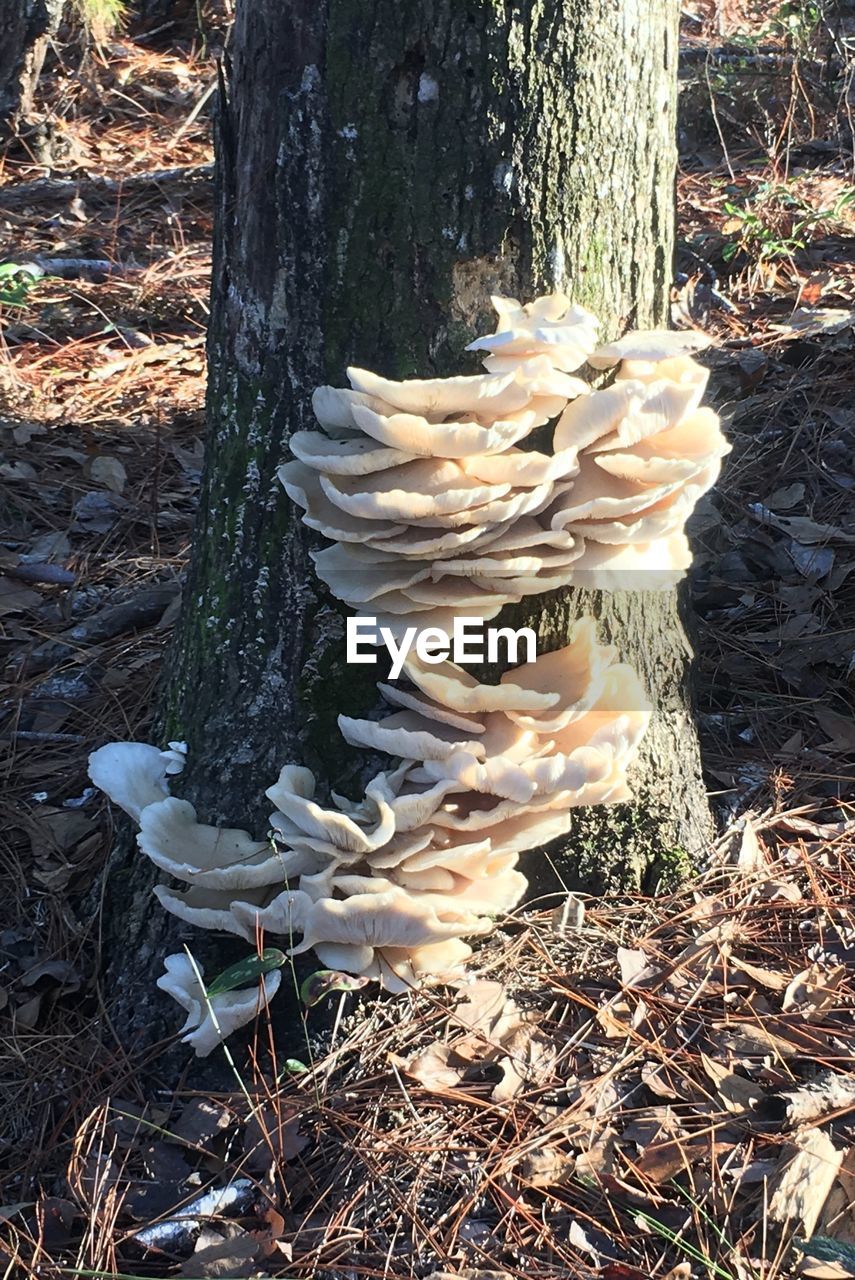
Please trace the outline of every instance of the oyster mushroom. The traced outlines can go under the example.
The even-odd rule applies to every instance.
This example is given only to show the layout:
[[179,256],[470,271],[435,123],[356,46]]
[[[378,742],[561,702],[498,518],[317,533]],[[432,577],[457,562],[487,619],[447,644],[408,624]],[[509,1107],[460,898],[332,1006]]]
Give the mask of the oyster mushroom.
[[165,958],[166,971],[157,981],[157,986],[177,1001],[186,1012],[187,1016],[179,1032],[183,1042],[191,1045],[198,1057],[207,1056],[234,1031],[250,1022],[267,1006],[278,990],[281,983],[281,971],[274,971],[264,976],[256,987],[209,996],[204,988],[202,967],[188,954],[179,953]]
[[167,774],[171,772],[167,755],[156,747],[136,742],[117,742],[107,744],[90,754],[88,762],[88,773],[93,784],[138,823],[145,808],[164,799],[168,794]]

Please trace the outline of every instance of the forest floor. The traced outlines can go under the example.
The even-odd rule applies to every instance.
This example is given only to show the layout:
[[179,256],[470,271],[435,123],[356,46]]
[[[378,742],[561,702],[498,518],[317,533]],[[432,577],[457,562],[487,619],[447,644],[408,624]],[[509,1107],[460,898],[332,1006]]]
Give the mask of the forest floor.
[[665,899],[569,900],[561,910],[516,915],[480,954],[479,977],[453,1011],[428,992],[341,1017],[323,1056],[307,1025],[305,1060],[271,1065],[267,1026],[234,1065],[235,1090],[215,1096],[143,1086],[137,1064],[116,1046],[93,962],[99,933],[96,886],[113,840],[110,812],[86,780],[87,752],[109,739],[148,739],[156,689],[187,560],[202,454],[205,333],[212,225],[210,117],[218,36],[171,26],[157,36],[58,46],[42,84],[42,126],[0,159],[0,474],[4,487],[0,611],[5,668],[0,896],[1,1250],[9,1276],[505,1276],[752,1280],[855,1275],[855,968],[855,715],[851,706],[855,660],[855,152],[852,33],[829,32],[806,3],[765,12],[696,0],[684,6],[679,257],[673,316],[713,334],[714,397],[734,447],[720,483],[692,519],[696,556],[691,586],[698,623],[699,723],[721,834],[706,871]]

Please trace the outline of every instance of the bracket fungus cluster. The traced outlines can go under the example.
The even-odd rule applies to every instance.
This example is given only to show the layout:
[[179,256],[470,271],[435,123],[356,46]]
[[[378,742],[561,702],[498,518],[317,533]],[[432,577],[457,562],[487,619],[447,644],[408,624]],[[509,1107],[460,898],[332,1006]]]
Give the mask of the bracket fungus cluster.
[[[689,353],[705,342],[698,334],[637,333],[597,348],[595,317],[558,294],[523,305],[497,297],[498,331],[470,345],[484,356],[485,374],[399,383],[354,368],[349,390],[320,387],[312,402],[321,430],[297,432],[279,476],[306,523],[333,543],[313,556],[319,575],[337,598],[392,628],[436,626],[448,633],[457,616],[492,618],[507,604],[561,585],[658,588],[671,585],[689,564],[683,525],[699,495],[711,486],[727,448],[714,414],[699,405],[707,375]],[[446,658],[406,655],[402,680],[378,685],[391,711],[377,719],[338,718],[348,743],[392,757],[394,764],[371,779],[357,803],[335,795],[325,807],[310,770],[288,763],[266,793],[273,807],[264,836],[201,824],[191,803],[169,794],[169,779],[184,759],[178,743],[165,753],[139,743],[109,743],[90,757],[91,779],[137,822],[139,850],[172,879],[154,890],[164,909],[200,928],[232,933],[255,945],[260,932],[284,939],[291,955],[313,949],[323,966],[379,981],[390,992],[406,991],[427,979],[459,977],[472,940],[522,900],[527,882],[517,867],[520,854],[568,833],[573,808],[628,799],[626,774],[652,712],[636,673],[598,640],[593,619],[581,618],[564,647],[484,683]],[[187,1011],[183,1037],[202,1055],[275,995],[279,974],[268,975],[259,989],[209,996],[194,960],[178,954],[159,982]],[[617,368],[611,385],[595,390],[577,371]],[[553,431],[550,452],[524,446],[541,441],[543,430]]]
[[[334,544],[313,554],[317,573],[338,599],[393,626],[403,617],[441,627],[455,612],[488,619],[525,596],[568,585],[606,590],[670,588],[691,563],[683,526],[698,498],[713,484],[728,447],[713,411],[700,405],[708,373],[688,354],[708,341],[695,331],[632,333],[614,343],[596,346],[597,319],[559,293],[522,306],[513,299],[493,298],[498,317],[497,331],[470,344],[469,350],[484,352],[486,374],[397,382],[355,367],[348,370],[350,389],[319,387],[312,400],[319,431],[299,431],[290,439],[294,459],[279,468],[282,482],[307,524]],[[585,365],[594,370],[617,369],[613,385],[597,390],[577,374]],[[552,429],[551,447],[545,452],[525,445]]]
[[[616,661],[615,649],[598,643],[592,618],[577,622],[568,646],[505,673],[497,685],[483,684],[451,661],[434,664],[408,659],[405,683],[379,686],[395,712],[377,721],[339,717],[346,741],[397,757],[400,763],[370,780],[359,803],[336,797],[328,808],[315,800],[315,779],[308,769],[287,764],[266,794],[274,807],[263,841],[245,831],[201,824],[191,803],[168,794],[166,754],[140,743],[111,743],[90,757],[90,777],[139,824],[138,849],[184,888],[158,883],[154,891],[164,909],[200,928],[235,934],[254,944],[260,931],[285,940],[292,955],[313,949],[325,967],[379,980],[392,993],[417,987],[425,977],[458,977],[471,949],[466,939],[489,932],[495,918],[517,906],[528,884],[517,867],[520,854],[568,832],[573,808],[627,799],[626,772],[649,720],[650,708],[634,670]],[[255,1016],[256,993],[230,992],[206,1000],[195,961],[177,954],[158,983],[186,1009],[185,1039],[203,1055],[229,1031]],[[269,975],[259,997],[265,1004],[278,988],[278,975]]]

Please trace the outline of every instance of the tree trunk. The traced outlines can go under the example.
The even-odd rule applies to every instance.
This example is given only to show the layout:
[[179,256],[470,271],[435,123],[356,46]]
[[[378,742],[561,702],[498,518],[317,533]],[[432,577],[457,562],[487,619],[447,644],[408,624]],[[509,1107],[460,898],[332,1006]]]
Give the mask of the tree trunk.
[[[261,798],[284,762],[302,762],[340,789],[359,789],[361,761],[340,741],[335,715],[365,713],[375,704],[377,669],[344,667],[342,612],[317,583],[307,551],[315,542],[275,479],[292,431],[313,426],[310,393],[320,382],[341,385],[351,362],[396,378],[461,372],[465,342],[494,327],[488,296],[496,291],[526,299],[559,287],[603,316],[607,333],[666,321],[674,215],[677,0],[524,0],[514,8],[491,0],[328,0],[244,0],[237,17],[228,92],[218,124],[218,214],[210,339],[209,436],[194,555],[165,698],[164,736],[188,739],[191,765],[180,789],[197,803],[203,821],[225,820],[263,834],[269,804]],[[591,886],[640,885],[703,851],[710,824],[686,688],[689,653],[674,594],[585,595],[567,591],[514,608],[514,623],[536,625],[547,649],[564,644],[572,618],[593,608],[603,632],[646,680],[658,712],[636,772],[637,805],[587,811],[553,858],[560,880]],[[115,860],[111,910],[123,912],[119,972],[127,991],[141,978],[127,951],[142,947],[147,965],[176,929],[144,892],[154,877],[139,862]],[[530,854],[522,863],[531,875],[538,858]]]
[[64,0],[0,0],[0,138],[14,134],[20,121],[25,121],[32,111],[34,95],[50,38],[55,34],[61,17]]

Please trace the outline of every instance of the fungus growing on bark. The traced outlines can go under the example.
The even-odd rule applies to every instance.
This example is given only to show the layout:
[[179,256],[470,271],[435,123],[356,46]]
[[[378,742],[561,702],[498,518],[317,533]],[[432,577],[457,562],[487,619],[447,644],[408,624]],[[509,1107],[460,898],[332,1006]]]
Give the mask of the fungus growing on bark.
[[203,970],[189,955],[179,953],[165,958],[166,973],[157,980],[157,986],[173,997],[187,1012],[186,1020],[180,1030],[182,1041],[191,1045],[198,1056],[206,1056],[224,1039],[235,1030],[253,1020],[257,1013],[268,1004],[280,987],[282,973],[275,971],[263,976],[260,986],[247,990],[237,990],[211,996],[207,995],[202,982]]
[[[527,884],[516,865],[521,851],[568,832],[574,807],[626,798],[626,771],[649,718],[649,707],[633,671],[616,662],[614,648],[598,644],[592,619],[579,621],[566,648],[506,673],[498,685],[484,685],[452,663],[408,663],[406,683],[380,686],[391,703],[405,708],[377,721],[339,717],[348,741],[401,756],[400,765],[371,779],[358,803],[335,797],[329,808],[316,801],[314,775],[300,766],[286,765],[267,794],[276,808],[269,820],[274,839],[256,840],[246,831],[200,824],[191,803],[163,795],[161,783],[138,795],[139,850],[186,888],[154,887],[164,909],[195,927],[238,935],[253,944],[260,930],[283,939],[291,955],[313,949],[324,965],[376,980],[395,993],[431,978],[454,976],[470,952],[468,939],[490,932],[495,917],[515,908]],[[214,1018],[207,1012],[192,966],[181,957],[170,957],[167,977],[159,981],[188,1011],[186,1040],[202,1054],[218,1042],[217,1024],[224,1033],[253,1017],[257,997],[244,992],[213,1000]],[[104,779],[103,760],[124,758],[152,771],[161,754],[141,744],[116,744],[93,755],[94,772]],[[126,800],[125,773],[112,793]],[[264,999],[271,998],[278,983],[267,983]]]
[[[336,597],[398,633],[410,626],[450,631],[457,615],[490,619],[506,604],[554,587],[583,584],[608,590],[669,587],[690,563],[683,525],[699,496],[713,483],[727,446],[714,413],[700,406],[707,375],[689,354],[707,342],[700,334],[636,333],[597,348],[597,320],[558,293],[526,305],[496,297],[497,331],[469,345],[483,356],[486,374],[396,382],[362,369],[349,369],[350,389],[318,388],[312,402],[320,430],[297,432],[279,477],[307,523],[333,544],[312,552],[318,574]],[[404,991],[427,979],[457,976],[472,950],[467,940],[484,934],[525,895],[518,856],[569,832],[575,807],[628,799],[627,774],[652,711],[635,672],[598,640],[593,619],[581,618],[565,646],[486,684],[450,660],[428,662],[410,649],[401,680],[378,685],[392,712],[380,718],[338,718],[348,743],[399,758],[396,765],[370,779],[360,800],[319,801],[311,771],[288,763],[266,793],[275,808],[262,835],[199,823],[192,804],[168,795],[167,777],[183,765],[182,743],[162,752],[143,744],[109,744],[90,759],[91,779],[139,823],[139,850],[184,887],[155,886],[162,907],[189,923],[255,941],[260,930],[281,937],[291,955],[313,950],[325,966],[378,980],[389,991]],[[159,984],[186,1008],[185,1039],[204,1054],[276,993],[280,974],[267,975],[259,992],[229,992],[208,1002],[190,959],[171,955]],[[615,371],[611,384],[596,389],[575,374],[584,367]],[[555,419],[551,450],[526,448],[528,436]]]
[[[448,607],[487,619],[526,596],[568,585],[608,590],[669,588],[683,575],[691,557],[681,531],[698,498],[713,484],[727,446],[714,413],[699,406],[708,375],[689,355],[709,341],[701,333],[640,332],[596,348],[597,319],[559,293],[523,306],[514,299],[493,298],[498,317],[497,331],[470,344],[469,350],[484,353],[485,375],[394,382],[362,369],[348,369],[351,389],[319,388],[313,402],[322,432],[300,432],[293,438],[296,461],[283,465],[279,476],[309,525],[337,544],[315,554],[316,571],[335,596],[358,611],[397,616]],[[551,453],[524,448],[527,435],[557,416]],[[617,367],[612,385],[597,389],[571,374],[586,365],[599,370]]]

